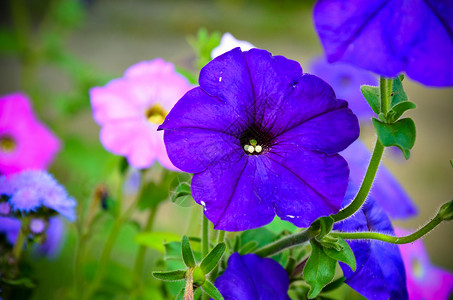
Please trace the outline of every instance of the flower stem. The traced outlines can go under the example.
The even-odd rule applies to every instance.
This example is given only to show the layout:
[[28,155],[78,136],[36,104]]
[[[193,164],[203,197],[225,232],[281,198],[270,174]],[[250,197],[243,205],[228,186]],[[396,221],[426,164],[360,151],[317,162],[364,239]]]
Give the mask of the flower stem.
[[[141,281],[141,276],[142,276],[145,257],[146,255],[147,247],[143,245],[142,244],[139,248],[135,262],[134,267],[134,272],[133,272],[137,283]],[[143,232],[151,232],[157,210],[157,207],[153,207],[150,211],[147,222],[143,230]]]
[[375,232],[332,232],[329,234],[333,237],[340,237],[344,239],[367,239],[378,240],[394,244],[405,244],[413,242],[417,240],[432,230],[443,221],[437,214],[436,216],[421,228],[417,231],[407,236],[401,237],[390,236],[383,234]]
[[347,218],[355,213],[362,206],[368,195],[374,180],[377,171],[384,151],[384,147],[381,143],[378,138],[377,138],[373,153],[367,170],[361,186],[357,194],[352,202],[346,207],[341,210],[336,214],[332,216],[336,222],[340,221]]
[[380,83],[381,113],[386,114],[390,108],[391,104],[392,83],[392,79],[389,79],[381,76],[380,79]]
[[219,230],[219,233],[217,243],[220,243],[224,241],[225,237],[225,231],[221,230]]
[[209,252],[209,222],[203,212],[202,217],[202,257],[204,258]]
[[303,244],[309,241],[312,237],[316,236],[319,232],[315,232],[309,229],[306,229],[298,233],[290,235],[274,242],[258,249],[254,253],[262,257],[272,256],[288,248]]
[[24,217],[21,222],[21,226],[16,239],[13,249],[13,256],[17,262],[20,259],[21,253],[25,243],[26,239],[28,223],[28,220]]

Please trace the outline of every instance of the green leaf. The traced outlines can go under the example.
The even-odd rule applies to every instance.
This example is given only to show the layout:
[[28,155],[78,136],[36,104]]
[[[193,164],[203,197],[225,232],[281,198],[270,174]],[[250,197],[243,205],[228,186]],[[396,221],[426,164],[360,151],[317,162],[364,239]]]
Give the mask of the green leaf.
[[308,298],[311,299],[315,298],[321,291],[324,286],[331,282],[335,274],[336,260],[326,255],[321,246],[315,240],[311,240],[312,251],[310,256],[304,268],[303,272],[305,281],[310,285],[310,290],[308,294]]
[[333,229],[334,219],[330,216],[327,217],[321,217],[314,221],[311,227],[316,230],[319,228],[320,229],[320,233],[315,237],[317,241],[320,241]]
[[177,187],[174,193],[172,193],[171,197],[171,201],[179,206],[184,207],[189,207],[193,205],[195,203],[192,197],[190,184],[186,182],[181,182]]
[[364,97],[372,109],[376,114],[377,115],[379,115],[380,111],[380,88],[378,87],[364,85],[360,88]]
[[143,233],[138,233],[135,237],[135,241],[137,244],[146,246],[164,253],[165,250],[164,243],[165,242],[179,241],[179,236],[173,233],[153,232],[141,232]]
[[158,271],[152,272],[152,275],[156,278],[160,280],[167,281],[175,281],[184,280],[185,278],[185,276],[186,270],[176,270],[172,271]]
[[208,274],[213,269],[214,269],[225,252],[226,246],[224,242],[217,244],[214,248],[203,260],[200,265],[201,270],[205,273],[203,274]]
[[327,285],[323,288],[323,293],[326,293],[334,290],[338,288],[344,283],[345,279],[345,277],[343,276],[333,281]]
[[414,146],[416,135],[415,123],[412,119],[408,118],[401,119],[396,122],[392,124],[386,124],[374,118],[373,117],[372,121],[379,139],[382,144],[387,147],[392,146],[396,146],[401,149],[406,159],[408,159],[410,155],[410,150]]
[[182,239],[181,248],[182,246],[182,254],[183,260],[185,264],[188,268],[195,267],[196,265],[192,250],[190,245],[188,237],[184,235]]
[[404,112],[410,109],[415,109],[416,107],[415,103],[408,101],[403,101],[405,102],[401,102],[392,107],[389,113],[392,113],[391,118],[388,117],[390,116],[387,116],[389,123],[392,123],[400,118]]
[[224,299],[220,292],[218,290],[210,281],[206,280],[202,286],[201,285],[202,290],[212,298],[215,300],[222,300]]
[[258,244],[259,243],[255,241],[251,241],[243,245],[239,251],[239,252],[240,255],[244,255],[250,253],[257,248]]
[[356,269],[356,262],[354,254],[352,250],[348,244],[341,238],[338,238],[338,242],[341,246],[342,249],[339,251],[333,248],[325,248],[323,249],[326,255],[338,261],[340,261],[350,266],[353,271],[357,270]]
[[403,88],[402,83],[402,79],[401,77],[397,77],[393,79],[392,87],[391,102],[391,108],[392,108],[396,105],[403,102],[408,101],[408,98]]

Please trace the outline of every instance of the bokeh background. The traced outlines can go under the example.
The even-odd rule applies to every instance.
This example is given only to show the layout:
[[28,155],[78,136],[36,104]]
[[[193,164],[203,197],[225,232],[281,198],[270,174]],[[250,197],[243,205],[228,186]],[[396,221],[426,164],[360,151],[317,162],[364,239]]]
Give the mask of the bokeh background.
[[[140,0],[128,1],[110,0],[74,1],[13,0],[0,2],[1,21],[0,36],[0,94],[23,90],[31,96],[37,114],[63,141],[64,146],[50,170],[80,202],[89,201],[93,187],[108,177],[117,158],[103,150],[98,138],[99,128],[92,119],[88,90],[92,86],[105,84],[109,79],[122,76],[125,69],[135,63],[160,57],[183,68],[194,70],[195,54],[188,42],[188,37],[194,36],[201,27],[209,31],[230,32],[238,39],[248,41],[258,47],[300,62],[306,70],[311,59],[323,53],[314,29],[311,10],[314,1],[258,1],[221,1],[150,1]],[[439,206],[453,197],[453,168],[449,162],[453,157],[453,88],[436,89],[423,86],[407,78],[404,83],[409,99],[417,104],[417,109],[408,112],[417,125],[417,139],[409,160],[405,161],[402,156],[387,152],[384,163],[400,181],[419,208],[420,214],[411,220],[396,223],[399,227],[416,228],[435,214]],[[433,263],[453,271],[453,221],[442,225],[423,239]],[[62,256],[53,262],[42,261],[41,280],[49,286],[70,283],[71,266],[62,262],[69,261],[74,250],[75,232],[70,226]],[[190,208],[177,208],[169,202],[158,212],[156,228],[183,233],[189,222]],[[128,264],[128,254],[137,251],[132,239],[133,227],[124,229],[113,259]],[[372,127],[364,125],[361,136],[370,148],[375,138]],[[103,240],[106,226],[101,226],[93,244]],[[56,278],[46,278],[47,273],[63,275]],[[92,246],[93,257],[97,257],[96,249]],[[21,36],[19,41],[13,39],[12,35]]]

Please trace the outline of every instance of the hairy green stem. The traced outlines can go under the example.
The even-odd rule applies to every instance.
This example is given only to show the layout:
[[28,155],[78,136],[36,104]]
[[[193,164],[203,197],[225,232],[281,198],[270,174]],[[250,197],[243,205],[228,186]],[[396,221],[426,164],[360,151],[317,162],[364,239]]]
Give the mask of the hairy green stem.
[[380,79],[380,89],[381,107],[381,111],[384,115],[385,114],[389,111],[391,104],[392,83],[392,79],[389,79],[381,76]]
[[362,206],[366,199],[372,186],[373,182],[381,160],[384,151],[384,147],[381,143],[378,138],[377,138],[373,153],[367,170],[361,186],[359,190],[353,201],[346,207],[341,210],[336,214],[332,216],[336,223],[337,222],[347,218],[355,213]]
[[442,218],[437,215],[425,225],[421,228],[415,232],[407,236],[401,237],[389,236],[384,234],[373,232],[332,232],[329,234],[333,237],[340,237],[344,239],[367,239],[378,240],[394,244],[405,244],[413,242],[417,240],[432,230],[438,225],[442,222]]
[[309,241],[313,237],[317,235],[319,231],[316,232],[310,229],[306,229],[298,233],[290,235],[258,249],[254,253],[262,257],[272,256],[288,248],[303,244]]
[[203,212],[202,217],[202,257],[204,258],[209,252],[209,222]]

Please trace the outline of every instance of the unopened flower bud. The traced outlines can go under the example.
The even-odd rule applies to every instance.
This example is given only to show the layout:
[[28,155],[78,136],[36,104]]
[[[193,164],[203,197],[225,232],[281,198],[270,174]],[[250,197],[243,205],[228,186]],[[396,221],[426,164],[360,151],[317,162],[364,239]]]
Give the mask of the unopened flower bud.
[[438,214],[441,219],[445,221],[448,221],[453,219],[453,200],[452,200],[442,205],[442,207],[440,209]]
[[206,279],[205,275],[201,269],[202,268],[196,267],[195,267],[193,271],[193,284],[196,286],[202,286],[204,283]]

